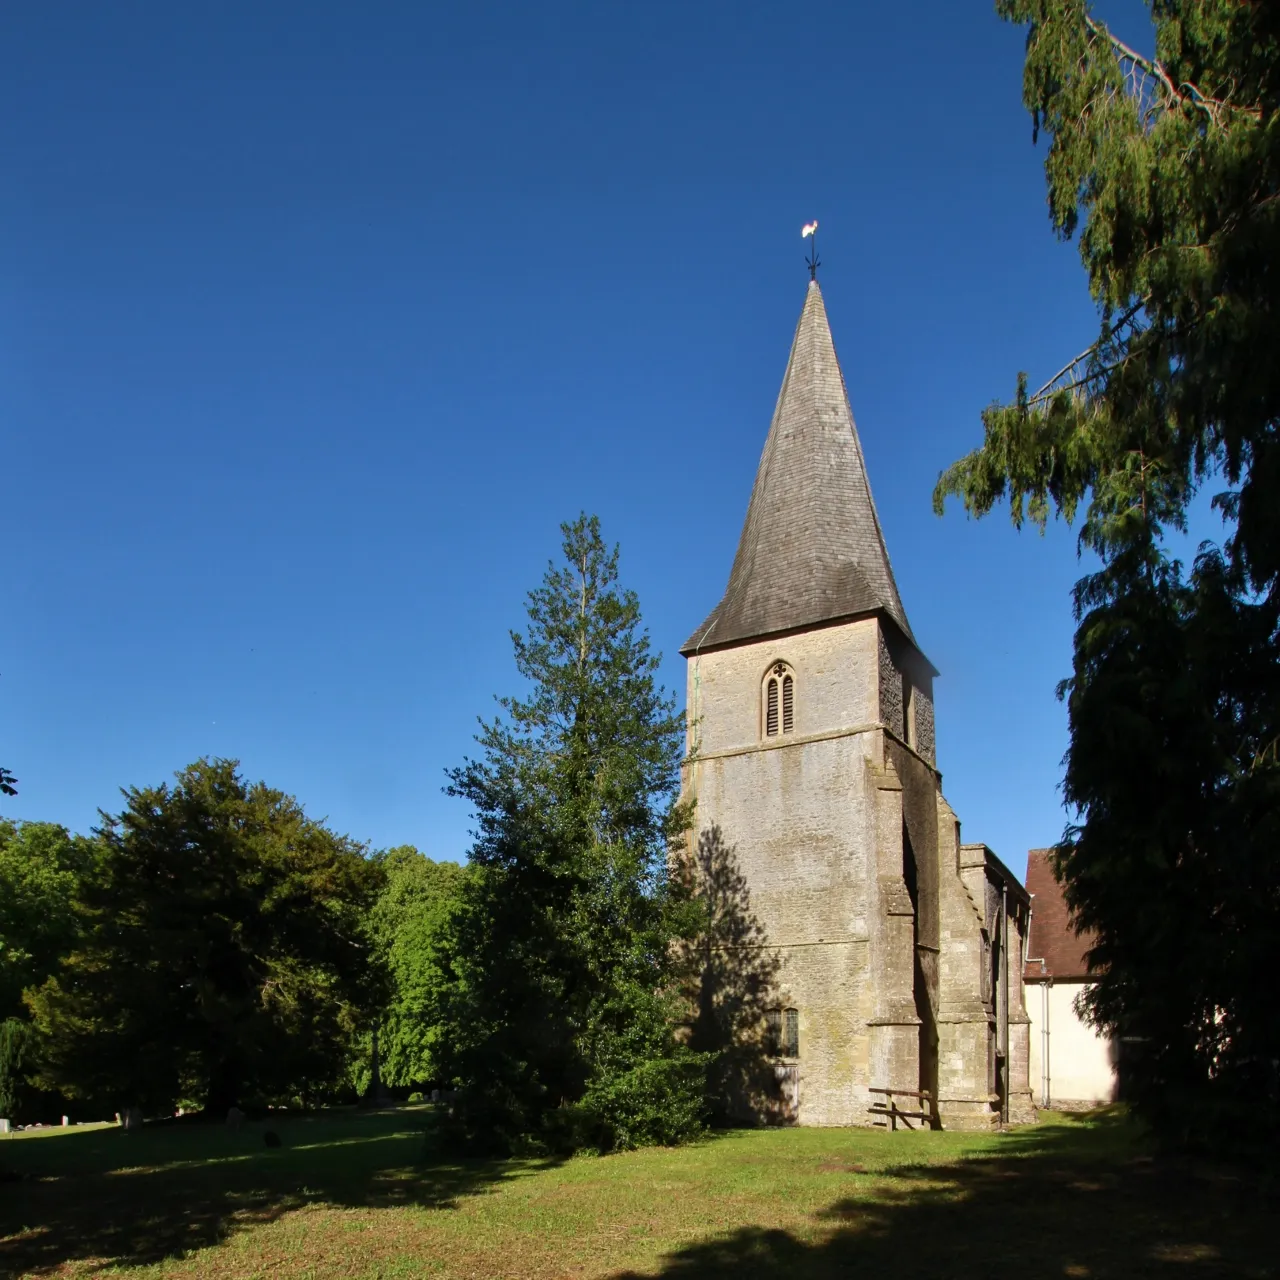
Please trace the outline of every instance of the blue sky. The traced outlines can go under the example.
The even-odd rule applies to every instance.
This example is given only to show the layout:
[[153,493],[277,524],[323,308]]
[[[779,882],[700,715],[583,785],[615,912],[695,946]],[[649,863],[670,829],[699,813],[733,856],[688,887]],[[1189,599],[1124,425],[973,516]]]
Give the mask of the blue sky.
[[[1014,867],[1064,825],[1058,787],[1067,726],[1053,686],[1070,669],[1070,586],[1080,571],[1071,530],[1015,534],[1003,513],[981,523],[930,514],[937,473],[980,440],[980,408],[1012,391],[1018,369],[1041,381],[1089,342],[1096,326],[1075,247],[1056,242],[1047,223],[1041,162],[1020,97],[1022,35],[980,2],[911,4],[601,4],[9,5],[0,16],[5,181],[0,188],[0,404],[3,408],[5,609],[0,638],[0,759],[21,781],[3,813],[88,828],[126,784],[157,783],[200,754],[227,755],[375,847],[410,841],[438,858],[465,854],[469,814],[441,792],[444,770],[468,752],[475,719],[515,683],[508,634],[558,542],[558,523],[584,509],[599,513],[682,698],[681,641],[723,591],[805,287],[801,223],[821,220],[822,284],[895,570],[914,631],[938,669],[939,765],[966,839],[987,841]],[[1145,10],[1131,0],[1101,7],[1132,40],[1147,42]]]

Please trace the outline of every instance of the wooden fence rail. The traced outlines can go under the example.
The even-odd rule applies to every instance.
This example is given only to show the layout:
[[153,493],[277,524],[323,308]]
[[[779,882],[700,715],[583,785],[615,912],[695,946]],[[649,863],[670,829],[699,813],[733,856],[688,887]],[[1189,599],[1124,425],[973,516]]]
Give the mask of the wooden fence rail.
[[[869,1109],[870,1114],[884,1118],[876,1122],[895,1131],[900,1121],[907,1130],[914,1128],[910,1121],[919,1121],[922,1128],[925,1124],[932,1124],[934,1116],[932,1094],[927,1090],[919,1091],[870,1087],[868,1093],[885,1096],[886,1102],[874,1102]],[[914,1099],[924,1104],[920,1109],[907,1111],[900,1108],[894,1100],[899,1097]]]

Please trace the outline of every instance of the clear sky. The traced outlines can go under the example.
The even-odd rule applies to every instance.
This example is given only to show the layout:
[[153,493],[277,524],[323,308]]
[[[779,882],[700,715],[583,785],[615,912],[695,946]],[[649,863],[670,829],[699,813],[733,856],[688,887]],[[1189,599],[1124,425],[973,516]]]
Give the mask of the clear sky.
[[[914,631],[937,668],[938,760],[966,839],[984,840],[1020,872],[1027,848],[1058,838],[1065,713],[1053,690],[1070,665],[1070,586],[1080,571],[1071,530],[1016,534],[1002,513],[980,524],[929,510],[938,471],[980,441],[980,408],[1012,393],[1019,368],[1037,385],[1091,341],[1096,323],[1075,249],[1051,235],[1038,148],[1020,101],[1022,32],[999,22],[986,0],[828,4],[165,4],[7,4],[0,15],[4,180],[0,187],[0,420],[3,437],[4,622],[0,634],[0,761],[20,777],[20,795],[0,812],[88,829],[125,784],[157,783],[202,753],[228,756],[375,847],[410,841],[437,858],[465,855],[470,815],[440,790],[496,693],[515,690],[508,635],[558,542],[558,523],[584,509],[599,513],[682,699],[680,643],[722,593],[806,286],[800,224],[821,220],[822,283],[895,572]],[[1149,40],[1140,3],[1100,5],[1134,41]]]

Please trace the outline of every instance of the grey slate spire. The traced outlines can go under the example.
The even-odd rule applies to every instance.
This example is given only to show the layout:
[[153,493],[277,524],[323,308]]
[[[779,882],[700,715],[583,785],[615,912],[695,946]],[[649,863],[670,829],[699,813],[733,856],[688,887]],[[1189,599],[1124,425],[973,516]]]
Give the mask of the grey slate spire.
[[680,650],[684,654],[856,615],[883,611],[914,642],[895,581],[869,485],[863,454],[834,347],[820,288],[815,280],[810,283],[761,460],[728,586],[720,603]]

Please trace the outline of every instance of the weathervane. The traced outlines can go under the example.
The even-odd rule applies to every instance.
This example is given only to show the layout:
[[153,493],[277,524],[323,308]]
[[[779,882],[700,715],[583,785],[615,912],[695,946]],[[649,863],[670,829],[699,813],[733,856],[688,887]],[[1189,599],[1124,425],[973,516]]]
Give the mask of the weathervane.
[[812,281],[816,281],[816,271],[821,264],[817,255],[816,244],[816,234],[819,222],[815,220],[802,227],[802,239],[812,237],[812,244],[810,250],[810,255],[805,261],[809,268]]

